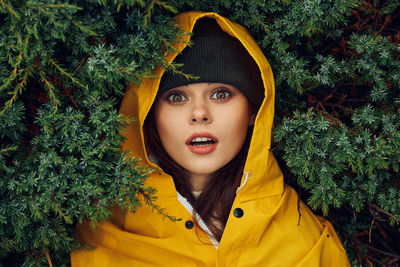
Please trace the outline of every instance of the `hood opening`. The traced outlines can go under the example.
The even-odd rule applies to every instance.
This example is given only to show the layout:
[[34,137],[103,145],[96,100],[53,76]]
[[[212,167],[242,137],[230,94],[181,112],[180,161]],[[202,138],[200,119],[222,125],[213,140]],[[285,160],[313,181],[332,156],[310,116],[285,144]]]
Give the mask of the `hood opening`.
[[[244,27],[229,20],[215,13],[209,12],[194,11],[179,14],[174,21],[185,32],[189,32],[195,27],[196,23],[204,18],[209,18],[221,29],[240,43],[252,60],[256,62],[259,81],[263,83],[262,89],[264,90],[260,98],[261,106],[257,111],[257,115],[253,128],[252,138],[245,165],[244,172],[251,172],[252,176],[238,194],[239,201],[247,201],[256,198],[263,190],[262,195],[276,195],[282,192],[282,180],[281,173],[272,154],[268,151],[271,140],[271,133],[274,111],[274,83],[272,71],[263,53]],[[133,156],[147,159],[142,163],[155,167],[160,164],[154,158],[150,161],[146,151],[152,150],[145,147],[145,139],[143,133],[143,125],[156,98],[161,79],[165,75],[175,75],[170,71],[166,72],[161,66],[154,70],[154,77],[159,77],[158,79],[150,78],[144,79],[140,87],[131,84],[128,88],[121,106],[120,112],[130,117],[138,118],[138,123],[132,123],[122,135],[127,137],[122,150],[130,150]],[[159,198],[171,198],[176,197],[176,189],[172,181],[160,172],[148,178],[147,183],[157,189]],[[167,60],[171,62],[180,55],[175,51],[184,51],[191,36],[184,36],[182,41],[175,43],[176,50],[167,56]]]

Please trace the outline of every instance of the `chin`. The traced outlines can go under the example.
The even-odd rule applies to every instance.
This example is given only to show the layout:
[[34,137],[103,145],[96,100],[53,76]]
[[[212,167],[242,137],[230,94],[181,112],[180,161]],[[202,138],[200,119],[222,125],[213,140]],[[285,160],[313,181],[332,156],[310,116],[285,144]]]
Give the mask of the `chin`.
[[195,169],[186,169],[190,172],[189,173],[198,175],[207,176],[213,173],[219,169],[220,168],[197,168]]
[[226,163],[216,164],[216,162],[215,161],[207,163],[199,164],[198,164],[195,166],[189,166],[183,167],[190,173],[198,175],[207,176],[217,171],[224,166],[225,166]]

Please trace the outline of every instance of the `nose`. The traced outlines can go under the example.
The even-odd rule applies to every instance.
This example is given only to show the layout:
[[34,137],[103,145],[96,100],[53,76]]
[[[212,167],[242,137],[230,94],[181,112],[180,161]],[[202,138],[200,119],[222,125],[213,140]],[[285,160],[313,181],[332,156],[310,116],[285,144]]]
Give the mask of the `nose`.
[[189,119],[189,124],[207,123],[211,123],[212,121],[212,117],[210,113],[209,109],[205,103],[203,102],[199,102],[197,103],[193,103],[193,105]]

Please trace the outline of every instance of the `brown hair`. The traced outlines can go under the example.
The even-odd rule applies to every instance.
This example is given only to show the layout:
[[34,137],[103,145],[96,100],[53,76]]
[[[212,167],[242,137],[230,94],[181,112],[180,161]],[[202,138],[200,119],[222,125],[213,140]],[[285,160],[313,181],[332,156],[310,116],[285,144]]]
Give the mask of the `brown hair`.
[[207,225],[218,241],[220,241],[234,200],[236,195],[236,190],[240,183],[247,154],[251,138],[253,127],[249,127],[246,139],[239,153],[228,163],[220,169],[209,175],[209,178],[201,194],[195,199],[191,189],[190,176],[189,172],[176,163],[168,154],[165,150],[161,142],[156,126],[154,112],[154,108],[152,108],[144,123],[144,134],[146,146],[154,158],[161,169],[166,173],[172,176],[176,187],[177,191],[190,202],[197,213]]

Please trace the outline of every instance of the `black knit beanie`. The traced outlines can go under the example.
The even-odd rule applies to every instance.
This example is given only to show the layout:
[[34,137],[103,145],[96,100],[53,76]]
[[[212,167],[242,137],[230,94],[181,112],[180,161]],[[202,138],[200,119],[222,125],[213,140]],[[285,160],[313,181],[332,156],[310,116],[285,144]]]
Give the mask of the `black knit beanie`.
[[258,110],[264,98],[264,91],[260,71],[256,63],[239,41],[222,30],[214,19],[207,18],[203,18],[198,20],[193,29],[193,35],[191,39],[194,43],[191,47],[187,47],[175,58],[174,62],[184,64],[182,71],[185,73],[200,77],[199,79],[193,80],[189,80],[181,75],[167,72],[162,76],[157,98],[169,89],[192,83],[214,82],[230,84],[242,92],[247,98],[253,107]]

